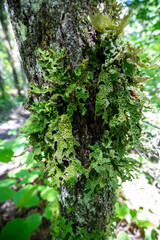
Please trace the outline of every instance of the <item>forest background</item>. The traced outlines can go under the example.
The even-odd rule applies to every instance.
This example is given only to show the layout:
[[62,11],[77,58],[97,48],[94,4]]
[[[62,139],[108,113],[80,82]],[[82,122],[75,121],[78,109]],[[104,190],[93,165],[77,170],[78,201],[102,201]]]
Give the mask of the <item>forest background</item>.
[[[27,96],[27,81],[21,64],[6,7],[4,12],[3,5],[3,0],[0,0],[0,106],[0,208],[0,226],[1,230],[0,239],[10,239],[8,234],[12,234],[12,239],[18,239],[22,240],[29,239],[51,239],[49,227],[53,209],[56,208],[57,199],[55,190],[49,186],[50,178],[41,179],[38,164],[31,159],[31,147],[27,145],[27,140],[18,134],[20,126],[25,120],[29,116],[29,112],[24,110],[24,106]],[[143,152],[136,149],[129,149],[130,154],[139,161],[139,171],[137,175],[138,179],[125,183],[119,190],[119,201],[115,206],[116,213],[115,222],[115,239],[136,239],[155,240],[160,239],[160,216],[159,212],[160,194],[160,168],[159,164],[160,150],[160,123],[159,119],[160,103],[160,68],[144,69],[145,74],[152,78],[145,83],[145,87],[143,90],[150,100],[150,109],[144,110],[142,140],[145,147]],[[129,25],[125,28],[124,37],[124,41],[130,41],[134,45],[139,45],[145,48],[145,53],[140,54],[142,58],[146,58],[155,62],[160,58],[160,5],[158,0],[134,0],[122,2],[128,8],[134,6],[134,10],[130,19]],[[38,184],[38,188],[34,187]]]

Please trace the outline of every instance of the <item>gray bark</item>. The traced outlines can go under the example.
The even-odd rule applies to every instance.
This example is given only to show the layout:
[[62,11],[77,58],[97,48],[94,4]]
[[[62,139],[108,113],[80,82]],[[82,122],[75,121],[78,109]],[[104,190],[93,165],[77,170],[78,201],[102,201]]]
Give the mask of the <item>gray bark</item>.
[[[89,32],[91,32],[91,26],[87,18],[89,5],[89,1],[85,0],[82,1],[78,0],[67,1],[57,0],[41,0],[37,1],[23,0],[7,0],[8,9],[14,30],[24,68],[29,82],[33,82],[40,88],[43,84],[43,78],[38,63],[37,58],[38,58],[36,50],[39,48],[46,49],[50,46],[60,49],[64,47],[68,50],[67,55],[73,69],[79,65],[82,61],[82,60],[87,58],[87,53],[89,38]],[[82,227],[86,228],[88,232],[92,232],[95,229],[106,231],[106,226],[110,221],[112,215],[115,193],[112,189],[104,188],[95,198],[91,198],[87,203],[83,199],[83,192],[86,179],[85,178],[77,182],[73,188],[68,191],[67,186],[61,186],[59,200],[61,215],[73,221],[73,228]],[[80,111],[75,113],[73,124],[73,134],[76,139],[79,139],[80,146],[76,150],[77,158],[81,161],[82,167],[87,164],[89,153],[87,149],[87,144],[93,144],[101,139],[102,133],[104,130],[102,124],[101,119],[95,121],[94,117],[96,85],[99,69],[95,68],[92,73],[94,77],[95,85],[95,92],[89,102],[87,108],[88,112],[85,116],[81,116]],[[68,213],[67,209],[74,206],[75,212]]]
[[8,5],[8,9],[11,18],[12,24],[19,49],[26,73],[29,82],[34,81],[40,81],[41,75],[39,68],[37,64],[37,55],[36,51],[38,48],[45,49],[49,46],[55,46],[59,48],[64,47],[68,50],[68,54],[74,68],[79,64],[86,54],[85,50],[86,46],[85,42],[89,24],[87,18],[88,0],[80,1],[61,1],[63,0],[55,1],[50,0],[32,1],[7,1]]

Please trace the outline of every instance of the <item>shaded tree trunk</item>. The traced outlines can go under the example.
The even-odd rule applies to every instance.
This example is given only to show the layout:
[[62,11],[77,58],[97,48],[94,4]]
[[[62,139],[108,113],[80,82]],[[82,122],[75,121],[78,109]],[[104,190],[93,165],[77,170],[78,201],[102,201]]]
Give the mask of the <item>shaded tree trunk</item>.
[[12,49],[10,41],[9,33],[8,31],[7,20],[6,15],[4,9],[4,0],[0,0],[0,19],[2,26],[2,27],[4,34],[4,42],[6,49],[6,50],[8,54],[8,58],[12,68],[13,77],[14,81],[15,88],[17,89],[19,96],[21,96],[21,92],[18,79],[14,62],[12,55],[13,53],[12,54]]

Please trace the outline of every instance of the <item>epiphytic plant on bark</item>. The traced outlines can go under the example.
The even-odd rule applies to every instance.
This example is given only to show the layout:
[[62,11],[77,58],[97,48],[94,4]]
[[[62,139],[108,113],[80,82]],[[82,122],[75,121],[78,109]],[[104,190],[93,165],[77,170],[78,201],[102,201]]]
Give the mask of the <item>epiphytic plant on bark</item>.
[[44,174],[49,174],[52,178],[52,184],[58,191],[59,212],[53,215],[52,229],[53,231],[53,239],[106,239],[109,234],[114,213],[114,204],[116,200],[116,194],[118,187],[118,176],[122,182],[132,178],[132,173],[136,168],[136,160],[132,159],[127,156],[127,150],[128,146],[140,146],[141,127],[140,122],[142,115],[142,110],[148,100],[141,91],[141,85],[147,78],[141,75],[140,67],[151,67],[142,61],[138,55],[142,50],[139,46],[134,47],[129,43],[125,43],[121,40],[120,35],[127,24],[131,12],[122,19],[119,18],[122,5],[114,1],[114,4],[109,4],[105,16],[99,8],[90,8],[89,13],[90,21],[93,27],[92,33],[88,42],[87,58],[83,59],[79,66],[73,69],[72,65],[69,61],[67,49],[50,46],[45,49],[38,49],[37,54],[39,59],[38,63],[44,84],[41,86],[32,81],[30,85],[28,105],[31,112],[31,116],[26,122],[23,131],[30,141],[33,146],[33,156],[39,163]]

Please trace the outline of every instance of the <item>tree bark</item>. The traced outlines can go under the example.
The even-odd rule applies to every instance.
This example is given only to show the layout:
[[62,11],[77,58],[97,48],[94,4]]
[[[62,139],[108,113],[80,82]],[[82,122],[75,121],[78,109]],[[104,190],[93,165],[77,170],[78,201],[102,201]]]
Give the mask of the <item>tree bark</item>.
[[2,26],[2,27],[4,34],[4,42],[6,49],[6,50],[8,54],[8,58],[12,68],[13,77],[15,86],[18,92],[19,96],[21,96],[21,92],[18,79],[14,62],[12,55],[12,49],[10,41],[9,33],[8,31],[7,20],[4,10],[4,0],[0,0],[0,19]]
[[4,100],[5,96],[5,91],[3,79],[2,74],[1,61],[0,63],[0,88],[2,93],[2,97]]
[[30,3],[29,1],[24,2],[22,1],[7,1],[8,5],[8,11],[9,11],[15,35],[23,62],[24,66],[29,82],[33,81],[35,82],[41,79],[41,73],[39,72],[39,68],[37,64],[37,55],[36,50],[39,48],[46,49],[50,46],[55,46],[60,48],[64,47],[68,50],[68,54],[73,67],[77,66],[86,55],[86,50],[85,52],[86,44],[85,45],[86,37],[86,33],[88,30],[89,24],[86,25],[87,22],[86,15],[88,7],[88,1],[83,1],[83,3],[80,1],[45,1],[45,0],[38,3],[34,1]]
[[[23,1],[17,0],[7,0],[8,9],[23,64],[29,83],[33,83],[41,89],[44,84],[42,73],[39,67],[37,49],[47,50],[49,46],[60,50],[63,46],[67,51],[67,60],[71,64],[71,73],[83,60],[88,58],[88,51],[92,29],[87,17],[88,13],[88,9],[90,4],[88,0],[56,1],[49,0],[33,1],[27,0]],[[115,192],[112,187],[108,187],[107,183],[95,197],[90,197],[89,201],[84,199],[84,193],[86,182],[88,181],[85,177],[81,177],[70,190],[66,184],[61,185],[59,191],[59,202],[61,215],[73,223],[72,226],[76,234],[77,228],[85,228],[88,234],[98,231],[99,233],[106,232],[106,226],[110,224],[110,220],[113,214],[113,208],[115,200]],[[95,108],[95,97],[97,89],[96,85],[98,80],[98,76],[103,59],[97,56],[97,66],[92,68],[91,73],[93,78],[94,88],[86,107],[87,109],[85,116],[82,116],[80,110],[76,111],[73,116],[72,131],[74,137],[79,142],[80,146],[75,148],[76,156],[80,161],[82,166],[86,169],[89,164],[89,155],[90,151],[87,146],[100,142],[102,136],[105,130],[100,117],[95,118],[94,114]],[[29,104],[35,101],[39,101],[43,99],[43,94],[39,94],[30,96]],[[68,212],[68,208],[74,208],[74,211]],[[96,239],[106,239],[102,236]],[[65,113],[65,106],[61,109]],[[60,236],[58,239],[63,239]],[[71,239],[66,237],[64,239]],[[76,239],[82,239],[80,237]],[[94,239],[93,237],[88,239]]]

